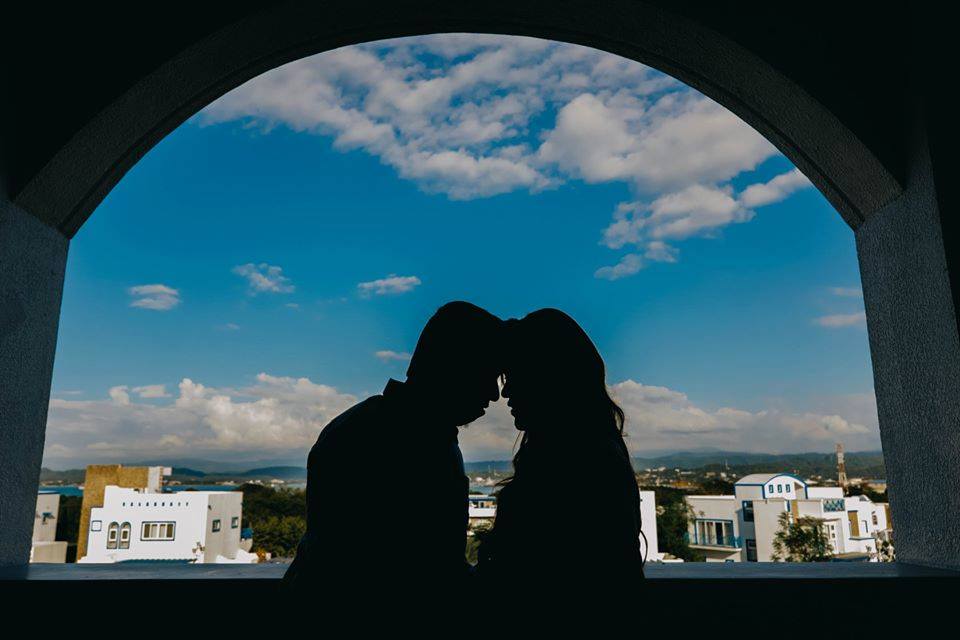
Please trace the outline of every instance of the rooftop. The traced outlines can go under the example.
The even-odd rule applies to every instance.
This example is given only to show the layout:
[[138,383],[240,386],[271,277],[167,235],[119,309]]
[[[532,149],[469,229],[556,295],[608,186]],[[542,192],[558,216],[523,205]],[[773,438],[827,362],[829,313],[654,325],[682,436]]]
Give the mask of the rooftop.
[[742,478],[735,483],[737,485],[750,485],[755,484],[760,485],[765,484],[775,478],[785,476],[797,480],[806,484],[804,481],[788,473],[758,473],[756,474],[750,474]]

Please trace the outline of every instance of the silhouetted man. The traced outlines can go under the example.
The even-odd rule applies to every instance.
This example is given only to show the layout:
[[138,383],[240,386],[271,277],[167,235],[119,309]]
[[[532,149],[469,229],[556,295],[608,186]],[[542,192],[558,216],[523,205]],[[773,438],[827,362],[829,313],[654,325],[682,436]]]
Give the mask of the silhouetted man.
[[338,416],[324,428],[308,457],[307,530],[284,580],[302,595],[324,592],[337,595],[378,592],[387,585],[431,585],[435,589],[456,589],[466,572],[465,553],[468,484],[457,439],[457,427],[479,418],[491,401],[499,399],[497,350],[502,322],[495,316],[467,302],[452,302],[440,308],[424,327],[408,368],[406,383],[390,379],[382,395],[372,396]]

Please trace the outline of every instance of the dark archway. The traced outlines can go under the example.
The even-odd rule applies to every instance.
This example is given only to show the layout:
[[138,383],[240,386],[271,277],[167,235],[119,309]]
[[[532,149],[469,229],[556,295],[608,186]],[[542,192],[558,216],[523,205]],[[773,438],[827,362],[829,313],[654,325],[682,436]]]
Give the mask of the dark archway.
[[289,3],[258,10],[209,34],[179,51],[109,104],[84,125],[14,197],[15,203],[71,237],[115,184],[152,146],[206,104],[258,74],[304,56],[355,43],[386,38],[444,32],[479,32],[540,37],[586,45],[627,57],[669,73],[728,108],[770,140],[807,175],[854,229],[877,208],[896,198],[902,190],[894,175],[852,131],[796,82],[722,33],[651,3],[621,1],[607,4],[601,12],[594,4],[578,0],[546,5],[535,0],[465,3],[430,0],[402,0],[376,11],[361,3],[335,0],[322,3]]

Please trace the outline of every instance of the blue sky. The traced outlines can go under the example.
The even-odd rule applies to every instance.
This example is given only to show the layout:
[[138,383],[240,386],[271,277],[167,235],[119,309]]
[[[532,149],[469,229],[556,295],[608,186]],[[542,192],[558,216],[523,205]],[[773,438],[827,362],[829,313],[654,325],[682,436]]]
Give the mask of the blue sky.
[[[47,439],[46,462],[53,466],[162,457],[299,461],[327,419],[403,372],[421,326],[440,303],[467,299],[507,318],[545,306],[561,307],[581,322],[607,359],[609,384],[627,411],[630,448],[639,453],[708,447],[757,451],[830,450],[837,440],[853,450],[880,446],[853,234],[819,193],[770,144],[720,106],[656,70],[594,50],[532,39],[465,35],[408,39],[351,47],[308,58],[267,73],[223,97],[169,135],[120,182],[75,238],[70,249]],[[467,459],[508,458],[515,434],[501,405],[460,437]]]

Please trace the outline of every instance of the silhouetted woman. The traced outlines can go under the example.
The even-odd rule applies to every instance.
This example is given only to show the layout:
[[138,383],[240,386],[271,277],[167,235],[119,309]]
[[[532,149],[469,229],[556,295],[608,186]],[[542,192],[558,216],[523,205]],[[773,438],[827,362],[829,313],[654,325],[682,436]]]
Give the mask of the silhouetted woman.
[[479,553],[478,578],[495,584],[536,582],[558,588],[592,589],[600,586],[594,579],[635,581],[642,578],[639,493],[623,434],[624,414],[607,392],[603,359],[585,332],[571,317],[556,309],[543,309],[507,323],[508,347],[502,396],[508,398],[516,428],[523,434],[513,462],[514,474],[499,490],[496,520],[493,529],[484,536]]

